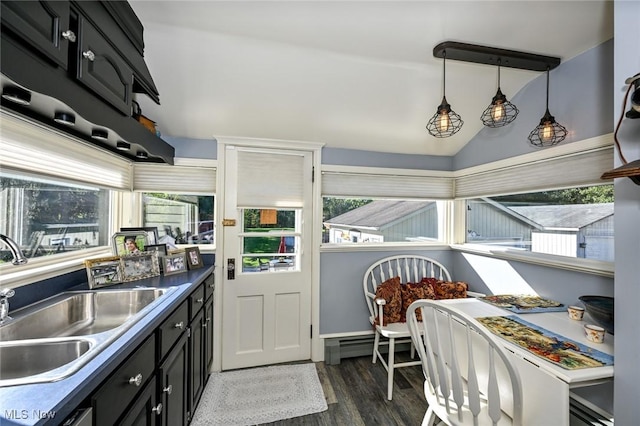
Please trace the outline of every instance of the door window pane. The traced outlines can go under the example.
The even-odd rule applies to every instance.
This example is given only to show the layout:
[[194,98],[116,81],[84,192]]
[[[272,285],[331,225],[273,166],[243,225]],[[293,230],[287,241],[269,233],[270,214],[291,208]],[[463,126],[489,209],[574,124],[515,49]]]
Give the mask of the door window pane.
[[214,196],[185,195],[164,193],[143,193],[143,227],[157,227],[160,242],[172,242],[176,244],[215,244]]
[[[27,258],[41,257],[85,249],[93,247],[109,245],[108,229],[110,206],[109,191],[102,189],[60,182],[45,178],[38,178],[2,172],[0,176],[0,232],[14,240],[22,250]],[[10,251],[3,245],[0,249],[0,263],[10,262],[12,258]]]
[[482,244],[488,246],[582,258],[610,261],[614,261],[614,231],[613,227],[614,209],[613,185],[601,185],[588,187],[504,196],[472,199],[467,201],[467,243]]
[[273,272],[297,270],[301,234],[299,224],[302,210],[264,209],[242,209],[243,220],[241,237],[242,241],[242,272]]

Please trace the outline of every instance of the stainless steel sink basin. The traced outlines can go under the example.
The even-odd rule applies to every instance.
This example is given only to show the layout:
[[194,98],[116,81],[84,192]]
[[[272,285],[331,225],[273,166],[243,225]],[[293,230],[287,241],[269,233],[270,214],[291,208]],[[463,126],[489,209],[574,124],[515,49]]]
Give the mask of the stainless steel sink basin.
[[68,292],[29,307],[12,315],[14,319],[0,328],[0,341],[32,339],[69,336],[80,336],[96,334],[113,329],[123,324],[166,292],[166,289],[147,288],[143,289],[119,290],[105,290],[81,292]]
[[56,369],[76,360],[89,351],[91,346],[89,341],[85,340],[75,339],[73,340],[37,342],[31,341],[15,342],[11,344],[4,344],[0,345],[0,380],[8,380],[37,375],[49,371]]
[[0,387],[56,381],[68,376],[76,372],[146,315],[160,298],[177,288],[165,288],[106,289],[74,292],[66,292],[10,313],[13,318],[0,325]]

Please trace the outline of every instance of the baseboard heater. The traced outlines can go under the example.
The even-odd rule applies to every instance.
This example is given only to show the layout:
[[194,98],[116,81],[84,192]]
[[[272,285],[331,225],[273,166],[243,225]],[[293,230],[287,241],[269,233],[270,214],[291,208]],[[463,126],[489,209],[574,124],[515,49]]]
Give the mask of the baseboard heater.
[[570,426],[613,426],[614,424],[613,416],[596,406],[576,395],[572,394],[570,400]]
[[[341,359],[348,358],[366,356],[373,356],[374,335],[367,335],[365,336],[348,336],[331,338],[325,339],[324,343],[325,347],[325,364],[332,365],[340,364]],[[409,343],[396,344],[396,352],[409,351],[411,347]],[[382,353],[388,353],[388,345],[378,347]]]

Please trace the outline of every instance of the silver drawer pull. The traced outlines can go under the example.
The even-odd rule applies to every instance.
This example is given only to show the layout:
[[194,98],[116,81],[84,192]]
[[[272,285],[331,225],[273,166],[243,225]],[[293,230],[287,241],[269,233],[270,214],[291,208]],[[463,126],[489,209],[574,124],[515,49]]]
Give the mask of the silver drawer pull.
[[160,415],[162,412],[162,407],[163,409],[162,403],[159,403],[157,406],[152,408],[152,412],[154,412],[158,415]]
[[66,30],[61,33],[61,36],[66,40],[70,42],[75,42],[76,40],[76,36],[74,32],[70,30]]
[[89,50],[82,53],[83,57],[93,62],[95,59],[95,54],[90,50]]
[[143,378],[142,374],[138,373],[135,377],[131,377],[129,380],[129,384],[135,385],[135,386],[139,387],[142,383]]
[[200,299],[196,299],[197,304],[198,303],[202,303],[204,302],[204,298],[198,298]]
[[202,325],[202,328],[206,328],[207,327],[207,323],[205,321]]
[[171,395],[172,391],[172,385],[170,385],[166,387],[163,390],[163,392],[165,392],[170,395]]
[[183,329],[184,327],[184,322],[182,321],[180,322],[175,324],[174,327],[175,328],[179,329]]

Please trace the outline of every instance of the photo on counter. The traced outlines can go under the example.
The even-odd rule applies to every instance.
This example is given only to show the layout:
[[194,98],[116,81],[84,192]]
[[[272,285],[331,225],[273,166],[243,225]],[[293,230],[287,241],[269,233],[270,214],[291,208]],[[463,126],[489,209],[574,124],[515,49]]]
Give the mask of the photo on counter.
[[128,282],[160,275],[158,256],[158,252],[154,251],[143,252],[119,257],[120,258],[123,274],[123,281]]
[[163,263],[164,275],[170,275],[185,272],[187,271],[187,264],[184,252],[179,253],[169,254],[163,258]]
[[199,247],[190,247],[185,249],[185,253],[189,270],[194,269],[201,268],[203,265],[203,261],[200,252]]
[[149,244],[147,238],[147,233],[143,231],[133,231],[129,232],[119,232],[112,235],[112,248],[114,255],[120,256],[140,253],[144,251],[145,246]]
[[152,245],[158,244],[159,240],[157,227],[123,227],[125,228],[120,228],[120,232],[124,233],[133,234],[138,234],[145,233],[147,240],[147,244]]
[[85,260],[85,264],[87,273],[89,287],[92,289],[95,288],[103,287],[123,282],[122,270],[119,256],[112,256],[110,257]]

